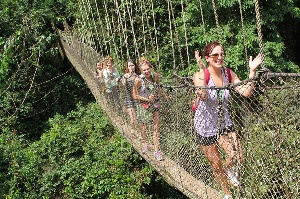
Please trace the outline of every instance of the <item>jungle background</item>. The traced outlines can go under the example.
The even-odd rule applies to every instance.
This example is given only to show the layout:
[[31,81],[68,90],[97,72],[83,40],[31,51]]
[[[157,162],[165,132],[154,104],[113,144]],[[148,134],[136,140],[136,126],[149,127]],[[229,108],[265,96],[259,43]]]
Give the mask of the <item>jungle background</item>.
[[[42,2],[34,0],[15,1],[11,0],[2,0],[0,6],[0,94],[0,198],[186,198],[182,194],[167,184],[162,178],[119,134],[105,116],[81,78],[65,57],[61,55],[59,48],[59,37],[55,28],[62,28],[65,21],[71,26],[78,26],[77,22],[83,15],[78,8],[80,2],[73,0],[47,0]],[[299,72],[300,54],[299,28],[300,16],[300,1],[295,0],[260,1],[266,60],[266,65],[271,71],[286,72]],[[234,14],[238,8],[237,1],[218,1],[220,7],[219,18],[226,23],[222,29],[227,30],[224,34],[224,42],[227,52],[231,54],[228,64],[242,77],[246,77],[247,69],[243,63],[243,38],[232,34],[233,30],[240,32],[241,28],[235,24],[239,16]],[[202,37],[201,31],[198,26],[201,22],[199,11],[198,1],[185,1],[185,19],[181,18],[181,1],[173,1],[179,37],[183,35],[184,25],[183,20],[193,28],[189,29],[188,35],[191,53],[195,49],[202,49],[204,44],[212,38]],[[155,5],[157,16],[157,28],[161,46],[160,51],[170,52],[171,46],[167,36],[169,32],[165,1],[156,1]],[[244,10],[249,53],[257,53],[258,44],[254,29],[251,25],[255,24],[254,6],[252,1],[244,1]],[[171,56],[166,52],[160,61],[160,72],[166,76],[172,74]],[[202,1],[205,12],[213,14],[209,1]],[[185,74],[190,67],[186,65],[181,67],[181,74]],[[214,17],[206,18],[206,23],[215,24]],[[113,4],[114,0],[107,0],[108,4]],[[122,57],[119,64],[128,58]],[[118,66],[123,74],[122,66]]]

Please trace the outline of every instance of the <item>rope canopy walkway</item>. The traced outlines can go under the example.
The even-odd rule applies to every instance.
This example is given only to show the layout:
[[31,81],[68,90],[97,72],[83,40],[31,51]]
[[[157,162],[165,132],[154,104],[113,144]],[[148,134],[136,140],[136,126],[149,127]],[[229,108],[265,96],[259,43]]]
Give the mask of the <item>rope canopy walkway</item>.
[[[178,30],[172,1],[166,1],[166,7],[169,18],[171,47],[170,51],[174,61],[172,78],[163,78],[164,82],[152,85],[156,88],[160,88],[167,96],[172,96],[170,101],[159,95],[159,146],[163,156],[163,160],[159,161],[153,156],[155,143],[152,142],[154,122],[149,122],[145,127],[150,143],[149,151],[145,154],[139,127],[133,125],[126,110],[125,98],[127,92],[125,87],[119,82],[117,93],[118,100],[110,98],[103,89],[104,82],[95,76],[96,64],[105,54],[114,54],[118,64],[123,62],[123,57],[130,57],[131,50],[137,58],[146,53],[154,55],[158,70],[162,70],[162,65],[164,58],[160,51],[163,47],[159,40],[154,11],[155,7],[152,0],[146,0],[142,5],[135,5],[129,0],[120,2],[115,0],[113,4],[106,4],[105,0],[100,5],[95,1],[81,0],[80,7],[83,14],[76,28],[65,27],[64,31],[60,31],[62,51],[83,78],[90,89],[99,105],[104,111],[113,124],[140,154],[147,161],[160,173],[169,184],[175,187],[190,198],[207,198],[220,199],[224,196],[214,177],[210,164],[202,152],[199,145],[194,127],[194,114],[191,109],[196,89],[190,76],[186,77],[178,75],[180,70],[184,70],[191,74],[189,66],[191,61],[188,55],[184,56],[183,52],[190,52],[187,37],[179,38],[179,30],[185,35],[187,26],[183,23],[183,29]],[[229,113],[241,143],[243,154],[243,161],[237,167],[240,183],[237,189],[232,189],[235,198],[297,198],[300,194],[300,175],[299,170],[300,151],[299,147],[300,113],[300,73],[275,73],[267,69],[263,60],[262,68],[256,77],[242,81],[236,84],[230,83],[221,87],[200,87],[208,91],[230,90],[231,99],[229,105]],[[249,82],[256,82],[252,98],[245,98],[233,90],[238,86],[247,84]],[[261,30],[258,24],[258,36],[260,51],[264,58]],[[217,29],[221,29],[219,22],[215,1],[212,1]],[[209,32],[203,19],[202,5],[200,0],[200,8],[204,33]],[[138,12],[141,17],[141,23],[135,21],[134,17]],[[256,1],[257,20],[259,21],[259,8]],[[216,31],[220,41],[222,38],[221,31]],[[241,13],[242,29],[244,29],[242,8]],[[179,40],[186,40],[182,42],[187,45],[179,45]],[[88,21],[88,28],[83,25],[84,21]],[[221,150],[221,156],[225,158],[225,153]],[[181,15],[185,15],[182,7]],[[106,13],[100,13],[99,8]],[[246,58],[248,53],[245,46]],[[133,6],[140,8],[135,10]]]

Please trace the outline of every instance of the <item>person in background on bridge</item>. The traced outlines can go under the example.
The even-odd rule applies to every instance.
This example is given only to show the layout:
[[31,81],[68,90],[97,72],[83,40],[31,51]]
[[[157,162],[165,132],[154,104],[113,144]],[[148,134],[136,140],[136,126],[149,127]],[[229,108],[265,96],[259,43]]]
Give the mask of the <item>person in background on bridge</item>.
[[103,57],[103,59],[96,63],[96,70],[95,75],[97,79],[98,79],[100,83],[100,88],[99,86],[101,94],[103,94],[105,90],[105,87],[103,79],[103,71],[106,67],[105,59]]
[[118,83],[120,79],[120,76],[118,70],[113,66],[114,62],[113,58],[109,55],[105,57],[105,61],[106,67],[103,71],[103,75],[105,87],[105,95],[110,105],[114,110],[115,113],[119,113],[119,116],[121,113],[120,111],[122,110],[120,102],[120,95]]
[[126,92],[125,97],[125,106],[130,117],[130,121],[133,128],[136,126],[135,124],[137,120],[136,117],[136,102],[133,98],[133,85],[135,81],[139,74],[140,76],[140,71],[135,60],[133,59],[129,59],[126,64],[126,72],[122,77],[121,81],[122,83],[125,87]]
[[158,92],[167,100],[171,99],[171,97],[166,95],[165,93],[159,85],[160,74],[153,72],[150,63],[146,58],[142,57],[140,63],[140,69],[142,74],[136,79],[133,88],[133,98],[139,101],[137,104],[137,114],[138,120],[141,125],[141,134],[144,144],[143,153],[147,153],[150,147],[146,131],[147,124],[153,119],[153,125],[154,130],[153,135],[154,151],[155,149],[154,155],[157,160],[163,160],[162,155],[159,149],[159,140],[160,136],[159,127],[159,102]]
[[96,78],[101,79],[99,78],[103,78],[103,70],[102,72],[103,68],[103,64],[102,61],[100,61],[96,63],[96,70],[95,74]]
[[[196,94],[200,100],[194,117],[194,126],[197,133],[197,139],[204,154],[211,164],[214,175],[218,183],[226,195],[225,195],[224,199],[228,199],[232,198],[227,179],[235,187],[239,186],[238,174],[235,170],[234,167],[236,163],[240,164],[242,161],[242,149],[229,114],[228,109],[230,94],[228,89],[200,89],[196,89]],[[217,42],[211,42],[204,47],[203,53],[203,57],[206,61],[208,68],[202,63],[201,57],[199,51],[195,51],[195,56],[200,70],[194,74],[193,80],[196,87],[203,86],[212,86],[221,87],[226,85],[229,83],[236,83],[241,82],[236,73],[229,69],[223,69],[224,57],[224,50],[221,44]],[[251,97],[254,87],[254,82],[250,82],[234,88],[236,91],[245,97]],[[249,61],[249,70],[250,68],[249,78],[253,78],[256,74],[256,70],[262,62],[262,57],[260,54],[253,60],[251,55]],[[222,164],[222,160],[218,146],[224,149],[227,157],[224,167]]]

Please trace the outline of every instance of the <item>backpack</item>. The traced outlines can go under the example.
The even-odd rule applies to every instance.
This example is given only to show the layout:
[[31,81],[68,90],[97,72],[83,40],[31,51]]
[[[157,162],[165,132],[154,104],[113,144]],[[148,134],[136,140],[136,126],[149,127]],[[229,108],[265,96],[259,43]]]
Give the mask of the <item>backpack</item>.
[[[206,83],[208,85],[210,78],[210,74],[208,68],[205,68]],[[229,83],[231,83],[232,77],[230,72],[230,68],[226,68],[227,72],[228,78]]]

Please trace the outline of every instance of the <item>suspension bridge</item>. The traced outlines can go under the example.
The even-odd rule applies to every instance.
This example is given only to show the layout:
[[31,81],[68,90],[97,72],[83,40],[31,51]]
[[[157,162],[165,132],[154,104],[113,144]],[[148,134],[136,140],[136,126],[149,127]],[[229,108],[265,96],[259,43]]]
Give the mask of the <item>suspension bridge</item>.
[[[193,119],[194,115],[190,108],[194,95],[194,87],[190,78],[174,75],[161,84],[162,89],[168,94],[172,95],[172,102],[161,99],[160,104],[160,147],[164,157],[164,161],[157,161],[153,155],[153,146],[150,153],[144,154],[139,130],[131,126],[129,117],[121,101],[121,108],[111,105],[101,91],[101,82],[95,76],[95,65],[101,57],[114,51],[116,59],[123,61],[122,57],[129,57],[131,47],[137,57],[153,48],[158,62],[162,61],[156,28],[153,1],[147,1],[139,6],[130,1],[114,1],[113,5],[81,0],[80,7],[83,14],[78,27],[73,28],[65,26],[64,30],[59,30],[62,54],[69,60],[85,81],[100,106],[118,130],[144,158],[163,176],[166,181],[190,198],[222,198],[224,194],[220,190],[213,176],[212,171],[196,140]],[[253,79],[243,81],[239,84],[230,84],[225,87],[231,91],[232,99],[230,105],[231,115],[241,141],[244,155],[244,161],[239,167],[241,185],[233,190],[235,198],[287,198],[292,199],[300,196],[299,150],[300,108],[300,73],[277,73],[270,71],[263,65],[263,70]],[[167,1],[168,14],[170,23],[172,52],[174,59],[173,70],[184,61],[181,53],[176,59],[176,41],[178,37],[176,26],[172,23],[175,19],[174,9],[171,1]],[[251,98],[247,99],[234,92],[232,88],[249,81],[256,81],[254,94]],[[135,28],[134,12],[140,12],[141,17],[142,30]],[[258,21],[258,34],[260,51],[263,55],[263,46],[262,37]],[[124,99],[126,92],[125,87],[119,86],[120,100]],[[217,10],[212,0],[216,21],[216,28],[219,29]],[[148,138],[152,137],[152,124],[148,124]],[[135,11],[133,6],[138,6],[141,10]],[[99,10],[100,8],[106,13],[102,16]],[[83,26],[84,21],[89,21],[88,26]],[[148,14],[142,11],[151,8]],[[190,64],[189,56],[187,56],[186,63]],[[186,49],[189,53],[189,46],[186,42]],[[147,33],[151,28],[155,33]],[[257,8],[257,21],[260,17]],[[112,8],[116,14],[110,14]],[[129,25],[124,19],[129,18]],[[145,34],[140,34],[137,30],[141,31]],[[208,87],[204,89],[217,89]],[[139,47],[139,43],[145,44]],[[202,9],[200,0],[200,11]],[[240,18],[243,24],[243,17]],[[147,41],[151,41],[148,46]]]

